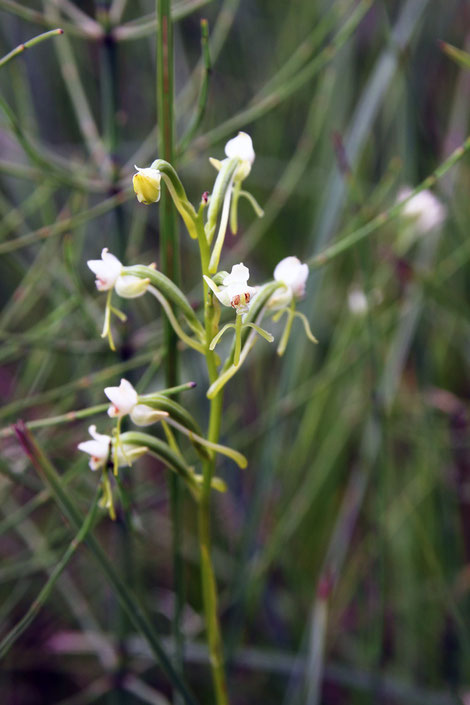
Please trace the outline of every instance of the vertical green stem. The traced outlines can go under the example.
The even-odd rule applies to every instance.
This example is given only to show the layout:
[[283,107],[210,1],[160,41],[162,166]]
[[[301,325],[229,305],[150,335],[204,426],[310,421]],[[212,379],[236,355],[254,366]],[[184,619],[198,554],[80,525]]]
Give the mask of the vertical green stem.
[[233,362],[234,366],[238,366],[240,360],[241,344],[242,319],[242,315],[237,312],[236,316],[235,333],[235,341],[234,360]]
[[[217,705],[228,705],[229,701],[227,690],[221,634],[218,616],[217,586],[211,556],[211,517],[210,513],[211,481],[215,471],[215,455],[210,459],[204,462],[202,492],[198,508],[198,520],[199,540],[201,559],[201,578],[206,627],[206,635],[209,651],[209,657]],[[218,373],[215,353],[209,349],[209,345],[214,335],[214,313],[213,298],[204,280],[204,312],[206,336],[206,361],[209,379],[211,384],[217,379]],[[207,439],[212,442],[218,442],[219,437],[223,404],[223,394],[221,391],[210,403],[209,425]],[[198,236],[201,256],[202,274],[208,275],[210,252],[201,220],[198,224]]]
[[[156,0],[156,10],[158,19],[156,52],[157,60],[157,109],[158,131],[158,156],[173,165],[174,161],[174,88],[173,27],[171,17],[171,0]],[[173,635],[175,646],[176,669],[181,673],[183,669],[183,656],[184,644],[181,623],[184,604],[184,573],[181,547],[182,541],[182,491],[179,478],[170,471],[168,477],[170,496],[170,508],[172,527],[173,572],[175,589],[175,605],[173,619]],[[174,281],[176,285],[180,285],[180,266],[179,243],[174,205],[167,189],[162,190],[159,212],[160,269]],[[179,379],[178,364],[177,337],[169,323],[165,321],[166,356],[165,361],[166,384],[171,387],[177,385]]]

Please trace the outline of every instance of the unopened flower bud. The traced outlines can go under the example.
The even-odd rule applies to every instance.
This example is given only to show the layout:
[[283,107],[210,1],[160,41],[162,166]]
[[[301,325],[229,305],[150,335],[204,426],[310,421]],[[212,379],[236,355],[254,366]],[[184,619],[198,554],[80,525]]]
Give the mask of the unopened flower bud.
[[161,174],[158,170],[151,167],[147,168],[140,168],[136,166],[137,172],[133,177],[133,185],[138,201],[146,205],[149,205],[159,201],[160,197]]

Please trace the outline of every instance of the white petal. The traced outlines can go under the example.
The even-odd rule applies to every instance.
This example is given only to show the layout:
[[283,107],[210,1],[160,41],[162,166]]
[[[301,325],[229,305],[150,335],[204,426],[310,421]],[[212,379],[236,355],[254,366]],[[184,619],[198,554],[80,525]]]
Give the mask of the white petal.
[[104,393],[112,403],[113,406],[107,411],[110,416],[123,416],[129,413],[137,403],[138,397],[136,390],[133,387],[126,379],[121,379],[120,387],[109,387],[105,388]]
[[89,427],[90,434],[94,439],[92,440],[85,441],[77,445],[79,450],[86,453],[91,456],[89,463],[89,465],[92,470],[96,470],[104,465],[108,457],[111,443],[111,437],[107,435],[97,433],[95,424]]
[[274,271],[274,279],[285,284],[291,291],[294,296],[301,297],[305,294],[305,286],[309,272],[308,265],[302,263],[296,256],[289,256],[279,262]]
[[204,279],[209,287],[213,292],[221,303],[226,306],[230,306],[231,305],[230,301],[230,297],[228,295],[225,287],[219,288],[208,276],[204,275]]
[[77,447],[81,451],[93,456],[101,458],[106,458],[109,450],[109,446],[103,446],[97,441],[93,440],[89,440],[80,443]]
[[230,158],[237,157],[244,161],[248,161],[250,165],[253,164],[255,158],[255,154],[251,137],[246,132],[239,132],[237,136],[228,141],[225,146],[225,154]]
[[231,273],[224,278],[223,282],[223,286],[237,285],[242,286],[246,286],[248,280],[250,275],[249,270],[242,262],[238,264],[232,266]]
[[103,291],[112,289],[122,269],[122,264],[115,256],[108,252],[107,248],[102,249],[102,260],[90,260],[86,263],[96,276],[96,285],[99,291]]

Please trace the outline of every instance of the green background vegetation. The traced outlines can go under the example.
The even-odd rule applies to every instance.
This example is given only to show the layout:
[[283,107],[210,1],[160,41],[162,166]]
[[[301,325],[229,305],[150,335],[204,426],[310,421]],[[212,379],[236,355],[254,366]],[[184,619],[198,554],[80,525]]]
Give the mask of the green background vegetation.
[[[449,210],[444,227],[399,250],[403,220],[393,218],[322,268],[312,270],[301,307],[320,343],[312,347],[297,321],[284,359],[262,340],[226,393],[221,440],[246,454],[250,464],[244,472],[222,457],[217,466],[230,492],[213,497],[214,552],[232,705],[415,703],[447,705],[470,697],[469,560],[470,556],[469,339],[469,162],[466,156],[440,179],[434,190]],[[85,263],[107,247],[127,264],[158,260],[158,208],[138,205],[131,188],[133,165],[148,166],[156,157],[155,106],[155,37],[152,2],[112,2],[109,32],[107,2],[0,2],[0,55],[48,28],[63,27],[66,32],[30,49],[0,69],[0,94],[7,107],[0,116],[0,419],[6,430],[0,440],[0,612],[4,635],[22,618],[75,536],[7,425],[15,421],[42,419],[104,402],[103,388],[126,376],[141,392],[164,387],[162,313],[151,299],[124,303],[129,322],[115,325],[116,354],[100,338],[104,302]],[[466,0],[378,0],[372,3],[262,0],[174,1],[177,136],[181,138],[194,116],[201,77],[200,18],[208,18],[213,66],[205,114],[198,132],[176,164],[190,199],[196,204],[214,180],[208,157],[222,158],[224,142],[242,128],[252,135],[257,157],[246,185],[265,208],[265,219],[256,220],[247,202],[241,202],[239,234],[227,236],[222,266],[244,261],[255,284],[269,279],[276,262],[292,253],[306,261],[394,204],[399,187],[419,184],[468,136],[470,75],[442,52],[439,39],[465,49],[470,13]],[[87,703],[165,703],[172,691],[145,644],[119,610],[113,591],[85,548],[78,549],[37,618],[3,659],[0,689],[4,705],[81,705]],[[116,569],[136,592],[161,634],[169,640],[174,599],[167,480],[157,462],[144,458],[123,474],[131,499],[130,522],[102,519],[94,530]],[[186,678],[200,703],[211,703],[210,677],[203,642],[194,505],[186,496],[184,511]],[[88,419],[38,428],[34,433],[85,518],[93,501],[97,479],[75,446],[87,436]],[[199,383],[184,399],[193,414],[206,425],[205,369],[190,350],[181,353],[181,378]],[[196,246],[185,234],[181,241],[182,287],[196,307],[201,298]],[[368,313],[355,316],[348,307],[348,293],[357,286],[369,297]],[[349,19],[364,10],[359,27],[346,35]],[[103,415],[90,420],[104,433],[112,428]],[[265,326],[279,335],[279,323]]]

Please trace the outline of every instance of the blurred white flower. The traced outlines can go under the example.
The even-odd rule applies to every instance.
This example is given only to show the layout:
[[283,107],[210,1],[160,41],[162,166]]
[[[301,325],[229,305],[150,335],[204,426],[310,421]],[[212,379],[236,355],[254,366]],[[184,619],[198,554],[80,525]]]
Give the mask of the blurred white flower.
[[271,297],[267,306],[272,310],[281,309],[289,305],[293,299],[298,299],[303,297],[305,293],[305,288],[309,273],[309,269],[307,263],[302,263],[296,256],[288,256],[280,261],[276,266],[274,272],[274,280],[283,284],[284,288],[279,288]]
[[142,168],[135,166],[137,172],[133,177],[133,185],[138,201],[143,204],[148,205],[159,201],[160,197],[161,177],[160,171],[151,167],[147,168]]
[[353,286],[350,290],[348,294],[348,306],[351,313],[355,315],[362,315],[367,312],[368,308],[368,300],[363,290],[356,286]]
[[[417,234],[424,234],[429,231],[440,226],[444,222],[447,212],[446,208],[442,202],[429,190],[423,190],[407,202],[404,206],[401,212],[402,216],[413,219]],[[412,192],[411,188],[406,186],[400,189],[397,198],[398,204],[409,197]]]
[[138,403],[138,396],[136,391],[130,382],[123,378],[120,383],[119,387],[108,387],[104,389],[104,393],[112,403],[108,410],[108,415],[113,418],[116,417],[122,417],[130,413]]
[[97,470],[105,464],[110,454],[112,440],[110,436],[98,433],[96,430],[96,425],[91,425],[88,429],[89,434],[91,435],[93,440],[84,441],[78,444],[78,449],[90,455],[89,467],[93,470]]
[[123,267],[122,263],[112,254],[108,250],[108,248],[104,248],[102,251],[100,260],[90,260],[86,262],[88,266],[96,276],[96,286],[99,291],[106,291],[112,289],[120,275]]
[[231,272],[223,280],[220,288],[208,277],[204,275],[204,279],[221,303],[226,306],[230,306],[235,309],[238,313],[245,313],[252,298],[257,293],[257,288],[248,285],[249,273],[249,269],[242,263],[233,266]]
[[296,298],[302,298],[305,294],[305,288],[309,273],[309,269],[307,263],[302,263],[296,256],[288,256],[280,261],[276,266],[274,272],[274,280],[283,283],[290,291],[292,296]]
[[[112,437],[108,435],[97,433],[95,425],[91,425],[88,429],[89,434],[92,436],[92,440],[85,441],[78,444],[78,449],[90,455],[89,467],[94,471],[104,467],[107,462],[111,457],[111,449],[113,441]],[[120,443],[117,447],[117,463],[119,467],[126,466],[130,466],[132,462],[144,454],[148,448],[141,446],[136,446],[126,443]]]

